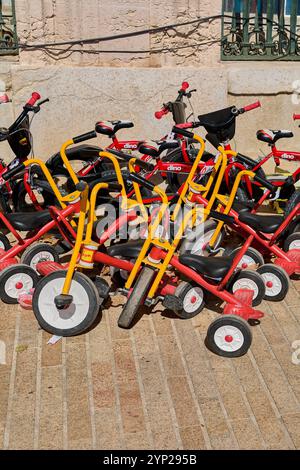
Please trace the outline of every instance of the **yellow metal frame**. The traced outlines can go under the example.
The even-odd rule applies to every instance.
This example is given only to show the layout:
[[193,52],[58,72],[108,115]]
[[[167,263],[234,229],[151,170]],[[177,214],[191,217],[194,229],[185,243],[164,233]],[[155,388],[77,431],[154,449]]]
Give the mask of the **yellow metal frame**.
[[[150,223],[147,237],[125,285],[125,289],[129,290],[132,286],[142,263],[153,267],[158,270],[157,274],[152,285],[148,295],[149,299],[153,297],[165,272],[174,253],[190,218],[196,223],[196,210],[192,208],[182,221],[172,243],[164,239],[158,238],[155,235],[159,225],[169,206],[168,199],[166,193],[156,186],[156,192],[161,196],[162,204],[153,222]],[[221,148],[222,151],[215,162],[214,170],[210,176],[206,186],[194,183],[193,179],[205,149],[205,141],[199,136],[194,134],[193,138],[200,143],[200,148],[187,178],[184,184],[178,201],[174,209],[171,220],[174,221],[178,215],[183,202],[189,201],[191,192],[201,192],[208,193],[214,180],[215,176],[221,167],[224,173],[227,163],[227,157]],[[146,255],[151,245],[154,245],[167,251],[166,256],[162,262],[156,263],[150,260]],[[222,183],[223,175],[218,178],[218,184]],[[223,165],[223,159],[226,160]]]
[[[39,166],[42,170],[54,193],[58,201],[62,208],[66,207],[67,203],[72,203],[77,200],[80,196],[80,191],[75,191],[65,196],[62,195],[60,191],[45,163],[39,159],[35,158],[33,159],[29,159],[24,162],[24,166],[27,167],[35,164]],[[60,150],[60,154],[64,164],[72,180],[75,185],[79,183],[79,180],[70,163],[67,157],[66,152],[67,148],[74,144],[73,139],[68,139],[62,146]]]
[[[99,248],[99,243],[93,242],[92,237],[93,226],[95,219],[96,201],[99,191],[109,188],[109,183],[98,183],[92,190],[88,199],[88,187],[80,194],[80,210],[75,244],[62,291],[62,294],[68,294],[70,289],[71,283],[74,273],[77,268],[89,269],[88,266],[83,266],[79,261],[91,262],[91,269],[92,265],[91,246],[95,249]],[[121,208],[126,211],[132,210],[136,208],[140,208],[143,219],[148,223],[148,215],[141,196],[139,185],[133,182],[136,200],[127,198],[126,188],[118,159],[107,151],[101,151],[99,154],[100,157],[109,159],[112,163],[116,174],[117,180],[121,187]],[[132,158],[129,163],[129,171],[133,173],[136,158]],[[154,189],[159,195],[161,192],[160,188],[155,187]],[[87,217],[86,231],[84,225]]]
[[[224,214],[228,213],[232,206],[240,181],[243,176],[248,176],[253,177],[254,173],[250,171],[243,171],[238,174],[229,197],[218,193],[219,191],[227,165],[229,155],[236,155],[236,152],[230,151],[225,151],[222,146],[218,148],[220,154],[216,157],[214,168],[210,176],[206,185],[200,185],[194,182],[193,178],[204,151],[204,141],[198,136],[194,134],[193,138],[200,143],[200,148],[194,163],[173,213],[172,221],[174,221],[178,215],[183,202],[190,202],[193,192],[201,193],[204,198],[208,195],[213,183],[215,183],[206,208],[192,206],[181,222],[172,242],[155,237],[155,234],[161,220],[169,206],[166,204],[167,198],[165,193],[161,194],[162,201],[163,203],[153,223],[150,224],[150,229],[146,240],[125,285],[125,289],[130,290],[142,264],[155,268],[157,272],[147,296],[148,300],[153,298],[183,235],[190,221],[194,227],[199,213],[201,216],[199,223],[203,223],[209,216],[211,210],[216,201],[218,201],[218,209],[225,204]],[[151,245],[164,249],[167,253],[162,261],[156,262],[150,259],[146,255]],[[217,225],[213,238],[214,243],[224,223],[220,221]]]

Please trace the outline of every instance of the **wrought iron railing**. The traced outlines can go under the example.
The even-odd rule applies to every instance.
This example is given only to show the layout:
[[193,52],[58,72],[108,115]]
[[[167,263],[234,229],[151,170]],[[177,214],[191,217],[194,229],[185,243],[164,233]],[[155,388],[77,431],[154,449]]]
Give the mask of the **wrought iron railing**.
[[300,60],[300,0],[223,0],[222,39],[222,45],[221,54],[223,60]]
[[17,40],[16,25],[15,4],[15,0],[0,0],[0,55],[11,54],[17,54]]

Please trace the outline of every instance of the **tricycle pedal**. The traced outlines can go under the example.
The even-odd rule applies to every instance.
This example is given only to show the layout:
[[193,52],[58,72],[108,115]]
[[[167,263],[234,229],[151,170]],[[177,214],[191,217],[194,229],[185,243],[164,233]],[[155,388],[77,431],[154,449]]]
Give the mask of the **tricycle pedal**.
[[54,299],[55,304],[57,308],[58,309],[60,310],[65,309],[69,307],[73,301],[73,296],[68,294],[58,294]]
[[105,300],[108,298],[110,290],[110,288],[109,284],[105,280],[98,276],[97,276],[94,282],[100,297],[101,298],[104,300]]

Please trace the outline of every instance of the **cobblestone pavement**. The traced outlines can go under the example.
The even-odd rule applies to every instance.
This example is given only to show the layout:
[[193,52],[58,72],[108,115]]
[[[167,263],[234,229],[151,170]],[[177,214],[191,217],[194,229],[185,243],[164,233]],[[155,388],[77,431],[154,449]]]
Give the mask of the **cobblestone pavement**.
[[207,309],[191,321],[167,318],[159,304],[152,315],[146,313],[131,331],[120,330],[116,324],[122,301],[122,297],[114,297],[109,309],[104,310],[101,321],[92,331],[80,337],[65,339],[52,346],[46,344],[50,335],[40,330],[31,311],[22,311],[19,307],[0,304],[0,340],[6,344],[6,365],[0,365],[0,447],[7,449],[114,449],[191,449],[291,449],[300,448],[300,366],[292,363],[293,342],[300,339],[300,281],[294,281],[286,300],[280,303],[262,304],[266,315],[259,326],[253,327],[253,346],[246,356],[232,360],[215,356],[204,347],[204,339],[207,327],[217,313]]

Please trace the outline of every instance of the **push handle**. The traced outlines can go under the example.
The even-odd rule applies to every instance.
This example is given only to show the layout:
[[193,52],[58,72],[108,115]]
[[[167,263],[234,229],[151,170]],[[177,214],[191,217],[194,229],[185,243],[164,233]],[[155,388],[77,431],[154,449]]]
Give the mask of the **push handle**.
[[214,218],[215,219],[220,221],[224,221],[224,222],[229,224],[233,224],[235,220],[234,217],[215,211],[211,210],[210,213],[210,217]]
[[165,115],[169,113],[169,111],[168,107],[164,107],[159,111],[155,112],[154,117],[155,115],[155,118],[159,120]]
[[261,107],[261,104],[259,100],[251,104],[247,105],[240,109],[240,112],[247,112],[254,109]]
[[174,126],[172,130],[173,133],[177,134],[190,138],[194,138],[194,133],[188,131],[179,127],[175,126]]
[[93,130],[93,131],[88,132],[84,134],[77,136],[72,139],[74,143],[75,144],[91,139],[97,137],[97,133]]
[[108,189],[114,191],[121,191],[123,188],[121,184],[112,182],[108,184]]
[[149,181],[137,174],[133,173],[132,173],[127,177],[133,182],[135,182],[139,184],[152,191],[154,189],[155,185]]
[[6,181],[10,179],[12,177],[17,174],[21,171],[25,169],[25,166],[22,162],[20,165],[16,166],[16,167],[9,170],[2,174],[2,178]]
[[273,193],[274,192],[276,192],[277,188],[276,186],[275,186],[270,182],[264,178],[261,177],[257,175],[255,175],[253,179],[258,182],[262,185],[268,189]]
[[293,116],[293,120],[300,120],[300,114],[295,114],[294,112]]
[[27,101],[26,106],[34,106],[36,102],[37,101],[41,98],[40,94],[37,92],[33,92],[31,98]]

